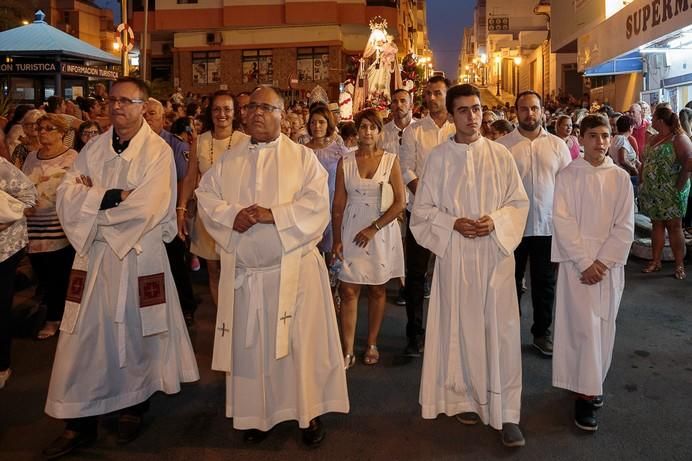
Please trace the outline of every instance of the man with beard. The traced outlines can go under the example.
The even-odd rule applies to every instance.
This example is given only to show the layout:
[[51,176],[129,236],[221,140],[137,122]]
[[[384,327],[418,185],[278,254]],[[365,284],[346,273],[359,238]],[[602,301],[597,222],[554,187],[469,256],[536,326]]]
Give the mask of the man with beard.
[[207,230],[216,243],[221,259],[221,270],[212,369],[226,372],[226,415],[233,420],[234,427],[245,431],[244,440],[249,443],[259,443],[277,423],[296,419],[303,432],[303,442],[310,447],[318,446],[325,435],[319,416],[328,412],[349,412],[349,406],[344,367],[327,271],[317,246],[330,219],[327,174],[311,149],[293,142],[279,130],[284,113],[284,103],[278,91],[269,87],[260,87],[253,92],[247,105],[248,137],[233,145],[204,175],[197,190],[199,214]]
[[392,120],[384,125],[382,133],[383,139],[381,146],[386,152],[390,152],[400,154],[400,147],[403,142],[403,134],[405,129],[415,123],[412,114],[412,107],[411,96],[407,90],[403,89],[397,89],[393,92],[390,107],[392,116]]
[[518,94],[515,104],[517,110],[519,124],[517,129],[496,141],[509,149],[515,160],[530,202],[530,206],[523,239],[515,252],[516,267],[515,276],[517,294],[521,304],[522,284],[527,261],[530,262],[531,293],[533,306],[533,324],[531,331],[534,338],[533,345],[543,356],[552,357],[553,347],[550,330],[555,292],[555,270],[551,258],[552,212],[556,174],[571,162],[571,155],[565,142],[557,136],[548,133],[541,125],[543,114],[541,95],[531,90]]
[[[450,120],[445,104],[447,90],[450,86],[450,81],[441,76],[434,76],[428,81],[424,94],[425,101],[430,113],[417,123],[404,131],[400,152],[400,158],[403,178],[409,193],[409,197],[406,215],[409,222],[415,195],[417,191],[418,182],[428,155],[433,148],[445,141],[455,132],[455,126]],[[403,355],[410,357],[419,357],[423,349],[423,308],[426,273],[430,257],[430,251],[419,245],[408,228],[406,234],[406,275],[405,279],[406,293],[407,327],[406,325],[407,345]]]

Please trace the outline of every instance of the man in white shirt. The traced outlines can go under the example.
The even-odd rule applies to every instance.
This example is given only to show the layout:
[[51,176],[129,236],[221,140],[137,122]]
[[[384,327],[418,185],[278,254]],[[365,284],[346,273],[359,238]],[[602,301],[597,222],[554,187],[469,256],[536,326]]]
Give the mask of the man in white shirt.
[[393,92],[390,107],[392,115],[392,120],[384,125],[382,133],[383,140],[381,146],[385,151],[399,154],[403,139],[404,130],[416,122],[412,117],[412,103],[410,93],[404,89],[397,89]]
[[[455,127],[450,120],[445,104],[447,90],[450,86],[450,81],[441,76],[432,76],[427,84],[424,96],[429,115],[404,131],[400,152],[400,158],[403,178],[409,193],[409,198],[406,215],[408,221],[417,189],[419,177],[422,173],[427,156],[433,148],[445,141],[456,132]],[[406,290],[407,324],[406,331],[408,342],[404,354],[410,357],[420,357],[423,346],[423,306],[425,277],[430,257],[430,251],[418,244],[407,227],[406,246],[406,273],[405,282]]]
[[541,125],[543,111],[541,95],[531,90],[518,94],[515,104],[518,114],[518,129],[496,140],[510,150],[515,160],[530,202],[528,217],[523,239],[515,253],[516,266],[515,275],[517,294],[521,306],[522,284],[527,261],[530,261],[531,291],[534,315],[531,331],[534,337],[533,345],[543,355],[547,357],[552,356],[553,347],[550,330],[555,292],[555,269],[550,259],[551,255],[552,209],[556,174],[571,162],[571,157],[566,144],[563,140],[547,132]]

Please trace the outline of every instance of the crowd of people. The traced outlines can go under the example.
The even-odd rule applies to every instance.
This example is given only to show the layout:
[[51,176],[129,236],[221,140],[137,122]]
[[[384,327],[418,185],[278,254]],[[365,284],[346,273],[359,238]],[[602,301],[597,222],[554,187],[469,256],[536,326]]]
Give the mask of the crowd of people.
[[[368,367],[379,363],[378,335],[385,316],[386,286],[393,279],[407,309],[405,356],[423,358],[420,400],[423,418],[433,419],[443,412],[466,424],[481,422],[500,431],[502,443],[513,448],[526,444],[519,425],[521,409],[520,305],[528,262],[530,270],[533,348],[553,361],[553,385],[575,393],[575,425],[595,432],[615,338],[615,321],[624,285],[624,268],[634,236],[634,213],[637,208],[653,220],[652,259],[643,272],[659,272],[666,231],[675,259],[674,278],[684,280],[684,233],[690,231],[689,189],[692,170],[691,107],[677,114],[664,102],[652,109],[640,101],[621,114],[606,105],[584,108],[544,101],[534,90],[518,94],[514,106],[483,106],[478,88],[434,76],[426,83],[422,107],[416,107],[409,91],[395,89],[388,115],[368,108],[347,122],[339,119],[338,107],[324,99],[287,105],[279,90],[267,86],[236,95],[222,89],[208,96],[174,94],[166,100],[153,99],[145,82],[127,76],[76,104],[53,96],[41,107],[18,106],[3,129],[0,175],[0,389],[10,378],[11,311],[16,267],[28,253],[47,315],[36,337],[45,340],[60,332],[45,412],[66,422],[65,430],[43,453],[56,458],[96,440],[99,415],[118,411],[118,441],[125,444],[137,437],[152,393],[174,393],[199,375],[187,328],[192,327],[197,306],[189,272],[205,264],[216,315],[212,369],[226,373],[226,414],[248,443],[259,443],[281,421],[297,420],[306,446],[318,446],[326,434],[319,415],[350,411],[345,374],[359,359]],[[357,304],[362,287],[367,287],[368,325],[365,347],[356,347]],[[423,311],[429,295],[427,325]]]

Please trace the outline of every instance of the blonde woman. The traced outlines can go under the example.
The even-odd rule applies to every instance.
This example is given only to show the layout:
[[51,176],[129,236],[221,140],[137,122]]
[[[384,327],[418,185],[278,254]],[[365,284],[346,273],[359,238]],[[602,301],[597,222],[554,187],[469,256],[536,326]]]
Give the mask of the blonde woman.
[[36,109],[34,109],[27,112],[22,119],[21,124],[23,134],[20,138],[20,144],[18,144],[10,154],[11,154],[10,158],[15,167],[21,170],[29,152],[38,150],[41,146],[39,141],[38,134],[36,127],[36,121],[46,113]]

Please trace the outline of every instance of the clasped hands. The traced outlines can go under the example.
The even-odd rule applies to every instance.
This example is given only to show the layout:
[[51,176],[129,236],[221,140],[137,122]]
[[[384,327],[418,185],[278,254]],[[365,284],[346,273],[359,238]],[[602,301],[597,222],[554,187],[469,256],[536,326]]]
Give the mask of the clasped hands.
[[[80,176],[75,178],[77,184],[81,184],[87,187],[93,187],[93,183],[92,179],[88,176],[84,175],[80,175]],[[121,193],[121,202],[125,200],[133,191],[134,190],[122,190]]]
[[486,215],[477,220],[474,220],[466,218],[458,218],[454,224],[454,230],[458,232],[466,238],[472,238],[488,236],[494,229],[494,223],[491,217]]
[[271,209],[264,208],[256,204],[255,204],[243,209],[236,215],[232,229],[240,233],[244,233],[257,223],[268,224],[274,224],[274,218]]
[[589,285],[593,285],[598,283],[602,281],[608,271],[608,267],[603,263],[597,259],[594,263],[581,273],[580,281],[584,284]]

